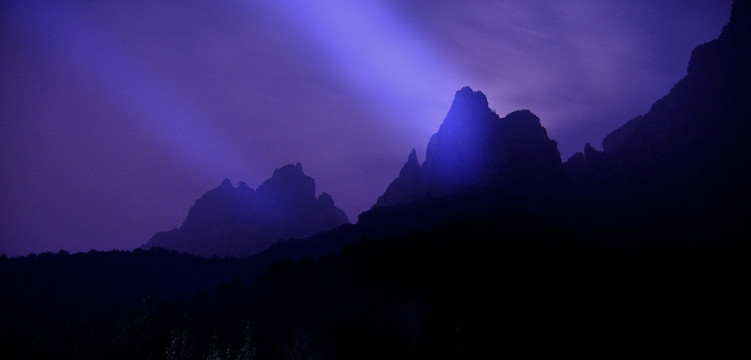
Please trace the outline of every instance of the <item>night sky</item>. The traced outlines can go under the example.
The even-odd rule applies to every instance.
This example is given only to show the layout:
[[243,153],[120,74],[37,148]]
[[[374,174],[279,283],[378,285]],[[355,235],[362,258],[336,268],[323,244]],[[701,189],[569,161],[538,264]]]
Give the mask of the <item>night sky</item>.
[[196,198],[225,179],[247,182],[253,189],[283,164],[301,162],[305,173],[315,178],[318,192],[327,191],[352,220],[371,205],[397,174],[413,146],[422,162],[428,139],[438,129],[456,91],[466,84],[487,94],[491,107],[501,115],[526,107],[539,116],[552,139],[557,140],[564,160],[590,142],[598,149],[603,137],[624,122],[645,112],[684,75],[692,47],[717,37],[729,17],[731,0],[681,1],[330,1],[326,2],[210,0],[46,1],[2,1],[0,12],[0,254],[23,255],[32,252],[131,249],[147,241],[155,232],[179,227]]

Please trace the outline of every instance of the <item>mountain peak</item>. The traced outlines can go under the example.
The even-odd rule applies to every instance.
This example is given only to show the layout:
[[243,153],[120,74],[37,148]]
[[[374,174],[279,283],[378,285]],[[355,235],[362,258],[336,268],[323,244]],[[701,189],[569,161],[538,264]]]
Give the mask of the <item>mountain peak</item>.
[[385,193],[377,199],[375,206],[387,206],[410,201],[419,200],[424,194],[422,188],[423,184],[421,167],[417,158],[416,150],[413,148],[410,153],[407,161],[400,170],[399,177],[394,180],[388,187]]
[[315,183],[314,179],[304,174],[300,163],[293,164],[288,164],[274,170],[272,177],[264,182],[257,188],[256,193],[277,199],[286,199],[293,203],[301,200],[298,199],[310,199],[315,200]]
[[415,178],[420,176],[420,166],[419,162],[417,158],[416,150],[413,148],[409,154],[407,162],[405,163],[400,171],[400,177],[411,177]]
[[459,90],[455,93],[454,102],[461,101],[465,101],[467,100],[472,101],[476,101],[479,103],[483,103],[487,106],[487,99],[483,92],[479,91],[480,90],[474,91],[470,86],[464,86]]
[[158,233],[142,247],[159,246],[204,256],[248,256],[264,249],[279,239],[300,238],[315,234],[349,222],[345,213],[334,205],[332,197],[325,192],[315,198],[315,180],[304,174],[300,163],[284,165],[275,170],[271,178],[267,180],[255,191],[242,181],[235,190],[229,179],[224,179],[220,186],[204,194],[189,211],[188,216],[181,227],[170,231]]
[[409,154],[407,163],[410,163],[419,164],[417,157],[416,150],[413,148]]
[[510,194],[527,194],[531,197],[553,195],[557,190],[557,178],[562,166],[556,142],[549,138],[538,117],[529,110],[515,111],[502,118],[489,107],[487,97],[480,91],[475,91],[465,86],[457,92],[447,115],[439,129],[430,139],[427,147],[425,160],[420,166],[414,148],[399,175],[378,200],[375,206],[385,206],[418,200],[428,195],[441,195],[465,188],[493,187]]
[[453,119],[462,120],[470,120],[478,116],[477,115],[490,110],[487,98],[481,91],[474,91],[468,86],[466,86],[455,93],[454,99],[451,106],[444,123]]
[[304,177],[305,175],[302,169],[302,165],[299,162],[295,164],[289,164],[285,165],[280,168],[275,169],[272,175],[272,178],[277,177],[285,178],[296,177]]
[[225,178],[222,182],[219,187],[221,188],[225,188],[234,189],[234,187],[229,179]]

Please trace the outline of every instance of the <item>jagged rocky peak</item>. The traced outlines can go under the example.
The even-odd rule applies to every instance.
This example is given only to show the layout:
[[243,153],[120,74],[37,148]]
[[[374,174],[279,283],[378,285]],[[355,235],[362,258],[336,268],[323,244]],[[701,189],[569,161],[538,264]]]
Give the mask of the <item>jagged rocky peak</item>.
[[419,162],[417,158],[416,150],[413,148],[409,154],[407,164],[413,165],[411,164],[418,165],[419,167]]
[[293,165],[289,164],[275,170],[271,178],[258,187],[257,192],[260,195],[273,197],[282,195],[286,198],[302,199],[309,200],[315,200],[315,183],[314,179],[304,174],[301,163],[297,163]]
[[557,149],[557,143],[549,139],[546,130],[541,126],[540,119],[528,110],[515,111],[502,118],[489,107],[487,97],[481,92],[464,87],[456,93],[449,111],[438,131],[429,140],[424,163],[420,165],[413,150],[399,175],[378,200],[375,206],[384,206],[414,201],[429,195],[440,195],[450,193],[463,188],[498,187],[510,192],[533,193],[544,188],[549,192],[549,183],[556,182],[561,168],[560,154]]
[[399,175],[388,187],[385,193],[377,199],[375,206],[388,206],[418,200],[424,196],[425,192],[421,167],[417,158],[416,150],[412,149],[406,162],[401,169]]
[[315,197],[315,181],[303,173],[301,163],[286,165],[275,170],[271,178],[267,180],[255,191],[242,181],[236,189],[227,178],[216,188],[205,193],[191,208],[186,219],[180,228],[165,232],[158,233],[142,247],[146,248],[157,246],[204,256],[248,256],[263,250],[277,240],[295,237],[306,237],[349,222],[345,213],[334,205],[333,199],[327,192]]
[[419,174],[420,165],[417,157],[416,150],[413,148],[410,153],[407,161],[400,171],[400,176],[414,176]]
[[423,174],[432,191],[437,192],[448,192],[458,187],[473,186],[485,182],[483,169],[491,156],[488,137],[496,134],[499,119],[497,114],[488,107],[487,99],[481,91],[474,91],[467,86],[456,92],[454,100],[446,117],[443,121],[438,131],[429,140],[426,153],[426,159],[422,166]]
[[497,121],[498,116],[494,111],[489,108],[488,101],[485,95],[480,91],[474,91],[469,87],[465,87],[455,93],[452,104],[437,133],[432,136],[429,142],[426,160],[428,165],[434,160],[433,157],[440,155],[434,152],[442,146],[452,143],[456,145],[461,145],[468,142],[476,141],[481,134],[488,126],[492,126]]
[[473,91],[469,88],[463,88],[457,94],[450,110],[440,129],[430,140],[423,169],[424,175],[431,191],[436,193],[449,192],[465,187],[482,187],[524,181],[523,177],[535,173],[555,173],[560,165],[560,156],[555,142],[549,139],[546,130],[541,126],[540,119],[529,110],[520,110],[512,112],[502,118],[494,111],[489,108],[485,95],[478,91]]
[[286,182],[289,184],[296,183],[309,189],[311,186],[314,193],[315,189],[315,181],[310,177],[304,174],[301,163],[293,164],[288,164],[274,171],[271,179],[267,180],[267,182],[271,182],[275,181]]
[[454,99],[444,122],[449,124],[455,121],[468,121],[481,120],[483,114],[490,110],[487,98],[481,91],[474,91],[468,86],[466,86],[455,93]]

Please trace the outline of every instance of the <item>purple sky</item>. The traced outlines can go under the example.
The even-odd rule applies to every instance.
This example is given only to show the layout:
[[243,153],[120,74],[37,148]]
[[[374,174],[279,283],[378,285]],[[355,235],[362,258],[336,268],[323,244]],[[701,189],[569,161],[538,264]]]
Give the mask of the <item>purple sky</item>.
[[131,249],[147,241],[154,233],[180,226],[194,200],[226,178],[256,187],[276,168],[288,163],[301,162],[306,173],[316,179],[318,193],[326,190],[353,221],[382,194],[414,146],[422,162],[429,136],[437,130],[456,91],[466,84],[487,94],[491,107],[502,115],[523,107],[533,111],[558,143],[564,160],[589,141],[598,148],[604,135],[643,112],[685,74],[692,47],[717,37],[729,17],[731,0],[519,1],[332,1],[327,2],[211,0],[45,1],[29,0],[0,2],[0,253],[20,255],[32,252]]

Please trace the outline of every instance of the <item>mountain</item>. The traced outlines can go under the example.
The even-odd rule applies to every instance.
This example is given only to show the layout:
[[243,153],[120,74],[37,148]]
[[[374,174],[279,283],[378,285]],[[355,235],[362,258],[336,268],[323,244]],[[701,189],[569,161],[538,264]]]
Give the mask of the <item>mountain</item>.
[[549,138],[538,117],[528,110],[515,111],[502,118],[494,111],[490,109],[485,94],[465,86],[456,93],[449,111],[438,131],[431,137],[427,148],[425,161],[420,165],[413,150],[398,177],[389,186],[384,194],[377,200],[376,207],[407,203],[425,198],[450,194],[460,189],[475,188],[490,188],[524,199],[533,199],[559,197],[562,189],[562,165],[557,143]]
[[740,229],[751,214],[748,206],[751,201],[751,164],[748,160],[751,153],[751,68],[751,5],[746,1],[735,1],[730,20],[718,38],[697,47],[692,52],[686,75],[661,99],[654,103],[648,112],[629,121],[605,137],[602,151],[596,151],[588,145],[583,154],[576,154],[565,163],[573,187],[572,196],[576,198],[582,214],[580,221],[606,228],[628,226],[636,228],[673,232],[716,232],[720,229]]
[[[369,212],[360,215],[375,229],[395,224],[394,217],[402,219],[390,228],[423,228],[429,224],[486,216],[488,212],[506,213],[509,208],[517,206],[529,213],[543,216],[585,237],[600,237],[606,233],[626,238],[631,234],[641,234],[639,238],[657,238],[670,242],[718,243],[727,239],[737,239],[750,229],[747,219],[751,217],[751,163],[748,159],[751,152],[751,71],[751,27],[749,2],[734,2],[730,21],[717,39],[701,45],[693,50],[686,76],[677,83],[666,96],[654,103],[648,112],[629,121],[605,137],[601,152],[589,144],[562,164],[555,141],[549,139],[538,118],[528,110],[515,111],[502,118],[489,107],[487,99],[481,92],[465,87],[457,92],[447,116],[428,144],[425,161],[420,165],[414,149],[399,174]],[[429,216],[412,213],[418,208]]]
[[[293,255],[330,254],[361,239],[406,235],[414,231],[429,231],[448,222],[456,224],[468,221],[477,224],[520,222],[562,228],[586,238],[621,238],[634,243],[629,234],[642,234],[638,237],[686,241],[720,234],[736,238],[748,228],[746,221],[751,215],[750,164],[747,160],[750,150],[751,90],[749,30],[749,5],[745,2],[735,2],[730,21],[718,39],[695,48],[685,77],[646,113],[631,120],[605,137],[601,151],[588,144],[563,164],[555,141],[549,138],[538,117],[528,110],[513,111],[502,118],[490,108],[485,95],[466,86],[458,91],[438,131],[429,139],[425,161],[421,163],[413,149],[397,176],[371,209],[359,215],[357,225],[311,238],[280,243],[261,256],[268,260]],[[315,183],[297,167],[288,164],[255,191],[242,184],[235,190],[228,181],[199,199],[181,228],[158,234],[146,245],[172,248],[205,255],[253,254],[280,239],[301,238],[347,223],[327,193],[315,199]]]
[[227,178],[216,188],[205,193],[191,208],[186,219],[180,228],[158,233],[151,238],[142,248],[160,247],[208,257],[213,256],[248,256],[265,249],[278,240],[282,239],[307,237],[349,222],[345,213],[334,205],[332,197],[325,192],[315,197],[315,180],[303,173],[301,163],[293,165],[289,164],[275,170],[271,178],[262,183],[255,191],[242,181],[236,189]]
[[[374,208],[359,215],[358,222],[306,237],[277,241],[267,249],[244,259],[209,259],[163,250],[75,254],[59,253],[0,260],[0,346],[5,359],[77,359],[186,358],[218,358],[218,348],[229,358],[454,359],[551,351],[603,355],[611,352],[662,353],[729,357],[748,349],[746,332],[737,331],[749,304],[747,292],[749,211],[749,79],[749,6],[736,1],[731,20],[719,38],[695,49],[687,75],[647,113],[632,120],[606,137],[601,151],[588,144],[564,164],[536,116],[523,110],[501,118],[490,109],[482,93],[467,88],[460,90],[441,128],[430,140],[425,162],[420,165],[415,150]],[[236,188],[227,180],[198,200],[181,228],[156,235],[148,245],[161,242],[212,253],[243,244],[263,247],[249,240],[286,238],[347,221],[328,195],[315,196],[315,181],[303,174],[300,164],[284,166],[254,191],[242,183]]]

